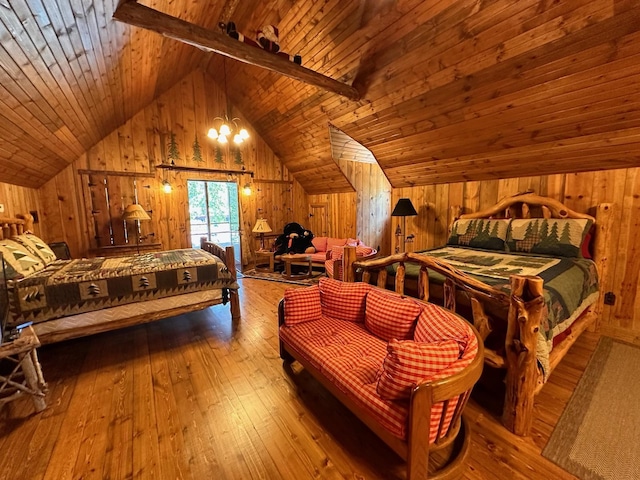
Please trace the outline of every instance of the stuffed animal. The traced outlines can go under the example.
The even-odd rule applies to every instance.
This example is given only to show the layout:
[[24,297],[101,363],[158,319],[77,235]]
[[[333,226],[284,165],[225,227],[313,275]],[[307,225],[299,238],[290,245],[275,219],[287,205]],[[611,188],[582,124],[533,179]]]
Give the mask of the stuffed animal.
[[257,31],[256,40],[250,39],[238,31],[234,22],[228,22],[224,27],[227,33],[230,37],[242,42],[281,56],[301,66],[301,55],[292,55],[280,51],[279,38],[279,33],[278,28],[273,25],[268,25],[261,27],[261,29]]
[[277,237],[274,243],[274,249],[275,255],[281,255],[287,253],[314,253],[315,249],[312,244],[313,233],[311,231],[304,229],[300,224],[293,222],[285,225],[283,233]]

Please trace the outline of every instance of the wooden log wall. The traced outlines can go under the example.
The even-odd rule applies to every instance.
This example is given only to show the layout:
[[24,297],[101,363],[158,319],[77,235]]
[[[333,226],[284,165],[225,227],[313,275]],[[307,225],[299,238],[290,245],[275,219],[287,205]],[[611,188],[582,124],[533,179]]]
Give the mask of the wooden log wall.
[[[187,186],[187,180],[212,180],[237,182],[240,193],[241,229],[244,264],[250,262],[252,253],[258,247],[258,243],[251,231],[258,217],[267,219],[274,232],[281,231],[285,224],[295,219],[294,212],[305,199],[304,190],[292,178],[276,156],[247,122],[241,122],[249,130],[250,138],[241,148],[243,164],[239,164],[233,150],[222,148],[222,158],[216,153],[216,144],[205,135],[215,119],[224,113],[226,102],[223,90],[206,74],[197,69],[90,149],[70,166],[42,187],[39,192],[43,205],[44,231],[47,241],[66,240],[74,257],[86,255],[94,248],[91,215],[86,209],[80,171],[85,170],[155,174],[153,178],[145,179],[151,191],[146,197],[145,209],[152,212],[154,235],[153,241],[161,244],[163,249],[185,248],[190,246]],[[181,158],[175,161],[176,166],[198,167],[203,171],[186,171],[155,169],[156,165],[167,162],[168,144],[172,132],[175,136]],[[245,170],[254,172],[253,178],[248,174],[211,173],[204,169],[241,170],[244,165]],[[194,144],[196,137],[201,148],[203,161],[199,163],[193,160]],[[168,179],[174,190],[169,194],[162,192],[162,183]],[[248,196],[241,194],[244,184],[251,184],[252,194]],[[143,234],[151,233],[147,224],[142,223]],[[242,114],[233,108],[232,116],[242,118]]]
[[[24,213],[34,211],[38,212],[38,216],[40,217],[40,203],[37,190],[33,189],[0,182],[0,204],[4,205],[4,212],[0,212],[0,217],[10,218],[19,213]],[[40,219],[38,223],[34,224],[34,233],[40,235]]]
[[309,195],[309,204],[328,204],[328,216],[329,236],[340,238],[358,238],[364,243],[375,248],[379,247],[381,254],[387,255],[391,253],[391,246],[389,242],[389,234],[391,227],[390,215],[392,210],[391,199],[391,186],[378,164],[371,164],[341,159],[337,161],[342,171],[355,189],[356,193],[337,193],[321,195]]
[[[614,306],[605,305],[600,324],[602,333],[640,344],[640,195],[640,168],[505,179],[477,182],[469,182],[394,189],[392,193],[392,205],[400,198],[409,197],[420,215],[407,218],[407,232],[415,235],[413,251],[445,245],[448,235],[448,228],[451,222],[449,206],[460,205],[466,213],[489,207],[504,197],[531,189],[539,194],[557,199],[576,211],[586,212],[595,205],[606,202],[614,205],[614,223],[618,229],[613,236],[617,244],[616,255],[609,259],[608,275],[600,281],[605,292],[613,292],[617,298]],[[395,245],[393,230],[390,234],[390,241]]]

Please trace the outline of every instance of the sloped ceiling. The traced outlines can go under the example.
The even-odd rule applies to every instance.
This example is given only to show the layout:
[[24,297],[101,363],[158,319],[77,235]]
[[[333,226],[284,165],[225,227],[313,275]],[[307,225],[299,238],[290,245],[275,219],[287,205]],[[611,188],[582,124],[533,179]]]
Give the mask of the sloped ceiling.
[[[472,1],[368,0],[351,1],[238,0],[184,1],[158,0],[139,3],[212,30],[221,21],[233,20],[240,31],[250,38],[264,24],[278,25],[282,51],[302,55],[303,66],[357,88],[362,96],[354,101],[257,67],[226,60],[229,96],[309,193],[327,193],[352,189],[332,158],[328,124],[332,124],[373,152],[393,187],[635,166],[640,164],[640,5],[632,0],[576,0],[569,2],[521,0]],[[111,20],[118,0],[0,0],[0,181],[37,188],[194,68],[203,68],[220,79],[222,57],[142,29]]]

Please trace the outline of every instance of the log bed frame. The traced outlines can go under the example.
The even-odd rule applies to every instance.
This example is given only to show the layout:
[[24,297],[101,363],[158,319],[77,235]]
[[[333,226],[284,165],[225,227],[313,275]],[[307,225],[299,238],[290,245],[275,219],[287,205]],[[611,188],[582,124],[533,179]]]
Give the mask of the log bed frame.
[[[383,288],[388,287],[387,266],[398,263],[394,286],[396,292],[405,294],[405,264],[411,263],[420,265],[416,297],[428,302],[430,293],[428,270],[436,271],[445,277],[442,302],[446,308],[456,312],[456,301],[463,297],[470,303],[472,320],[484,342],[492,331],[496,321],[505,322],[485,312],[498,310],[507,311],[504,353],[484,346],[485,363],[490,366],[506,370],[506,383],[505,402],[502,417],[503,424],[515,434],[525,436],[529,434],[533,417],[534,396],[544,387],[543,379],[536,362],[536,342],[539,325],[544,319],[543,279],[536,276],[512,276],[510,280],[511,294],[506,294],[471,277],[438,259],[415,253],[398,254],[372,260],[356,261],[354,248],[345,248],[344,263],[345,281],[356,281],[356,271],[362,271],[362,281],[369,283],[377,277],[377,285]],[[573,218],[594,220],[593,256],[599,275],[601,288],[598,300],[586,309],[583,313],[571,326],[571,333],[552,349],[549,356],[549,374],[555,368],[582,332],[588,328],[597,329],[604,299],[603,280],[606,276],[611,235],[612,211],[611,204],[601,204],[595,207],[596,218],[586,214],[575,212],[556,200],[529,193],[508,197],[487,210],[458,216],[459,206],[452,219],[527,218]]]
[[[105,322],[72,328],[67,328],[45,333],[38,332],[39,341],[43,344],[52,343],[60,341],[149,322],[204,309],[214,305],[230,303],[232,321],[238,321],[241,317],[239,298],[237,290],[229,289],[228,299],[224,294],[220,298],[197,301],[178,306],[139,313]],[[0,218],[0,240],[24,233],[33,231],[33,216],[28,214],[17,214],[15,218]],[[221,259],[232,276],[237,279],[233,246],[223,247],[207,240],[203,237],[201,241],[201,248]],[[165,297],[161,299],[148,300],[149,305],[171,297]],[[112,307],[108,310],[115,311],[119,308],[128,306],[127,305]]]

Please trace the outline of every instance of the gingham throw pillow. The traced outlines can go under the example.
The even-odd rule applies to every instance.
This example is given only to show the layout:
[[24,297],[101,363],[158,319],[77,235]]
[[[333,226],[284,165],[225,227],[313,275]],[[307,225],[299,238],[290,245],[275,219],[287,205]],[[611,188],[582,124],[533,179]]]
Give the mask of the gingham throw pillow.
[[365,325],[367,329],[377,336],[387,341],[394,339],[404,340],[413,338],[416,320],[421,311],[421,307],[412,299],[392,292],[381,290],[373,287],[367,295],[365,313]]
[[308,321],[316,320],[320,320],[322,315],[320,297],[320,288],[316,285],[310,287],[295,289],[291,289],[285,290],[284,297],[285,325],[292,325]]
[[430,381],[433,377],[456,361],[459,356],[459,348],[458,343],[452,340],[438,343],[422,343],[409,340],[391,340],[387,347],[387,353],[377,382],[377,392],[384,400],[397,400],[409,398],[412,390],[416,385]]
[[363,322],[365,313],[365,301],[367,294],[372,288],[369,284],[359,282],[353,283],[348,283],[328,278],[322,278],[319,283],[321,303],[322,305],[322,314],[329,316],[336,319],[355,322]]
[[418,317],[413,339],[418,342],[424,342],[431,343],[449,340],[456,340],[460,345],[462,350],[465,348],[471,332],[464,320],[463,320],[455,314],[436,305],[429,303],[422,305],[422,311]]

